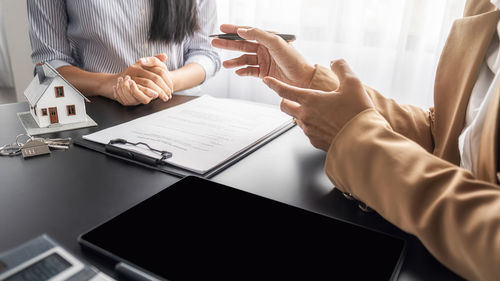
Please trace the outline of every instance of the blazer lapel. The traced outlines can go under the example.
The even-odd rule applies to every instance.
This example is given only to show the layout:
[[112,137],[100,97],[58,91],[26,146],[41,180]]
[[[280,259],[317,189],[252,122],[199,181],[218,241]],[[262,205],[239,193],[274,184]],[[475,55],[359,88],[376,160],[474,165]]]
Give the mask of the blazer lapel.
[[461,164],[458,146],[458,138],[463,129],[466,111],[471,93],[478,76],[481,65],[484,61],[487,50],[496,31],[496,27],[500,19],[500,12],[490,3],[491,11],[476,16],[466,17],[455,21],[442,54],[437,71],[435,85],[435,121],[434,125],[435,147],[434,154],[457,165]]
[[478,15],[495,10],[496,8],[494,4],[489,0],[467,0],[464,11],[464,17],[466,17]]
[[496,85],[496,89],[487,113],[481,136],[479,153],[477,174],[477,178],[486,181],[493,183],[498,183],[497,173],[498,133],[498,129],[499,121],[498,123],[500,104],[500,85]]

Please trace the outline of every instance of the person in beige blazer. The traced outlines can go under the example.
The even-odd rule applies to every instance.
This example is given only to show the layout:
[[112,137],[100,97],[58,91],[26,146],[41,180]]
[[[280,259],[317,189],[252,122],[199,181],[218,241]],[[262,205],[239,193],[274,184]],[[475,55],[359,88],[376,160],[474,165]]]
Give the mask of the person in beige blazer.
[[228,33],[236,32],[248,41],[232,41],[216,39],[211,43],[216,47],[248,53],[223,63],[226,68],[244,67],[236,71],[238,75],[259,77],[282,97],[281,109],[294,118],[315,147],[327,151],[325,170],[335,187],[362,201],[398,227],[417,236],[434,256],[450,269],[469,280],[500,280],[500,188],[497,177],[499,108],[500,104],[500,82],[495,85],[482,130],[475,175],[461,167],[458,140],[464,126],[469,99],[500,20],[500,11],[489,0],[467,0],[464,17],[455,22],[440,59],[435,81],[434,108],[427,110],[408,105],[400,105],[361,83],[343,60],[332,62],[331,69],[309,65],[293,47],[273,34],[255,28],[221,25],[221,31]]

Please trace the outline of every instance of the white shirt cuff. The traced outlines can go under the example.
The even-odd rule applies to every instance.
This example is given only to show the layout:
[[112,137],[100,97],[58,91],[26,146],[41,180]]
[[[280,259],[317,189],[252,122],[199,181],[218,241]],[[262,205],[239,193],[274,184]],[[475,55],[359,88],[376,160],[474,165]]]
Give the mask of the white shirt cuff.
[[200,65],[204,68],[206,76],[205,75],[205,80],[204,82],[208,79],[214,76],[216,72],[216,66],[214,62],[209,57],[202,55],[195,55],[190,57],[186,60],[185,65],[189,64],[190,63],[196,63]]
[[71,65],[69,62],[61,60],[53,60],[46,62],[55,69],[57,70],[59,68],[63,66],[66,66]]

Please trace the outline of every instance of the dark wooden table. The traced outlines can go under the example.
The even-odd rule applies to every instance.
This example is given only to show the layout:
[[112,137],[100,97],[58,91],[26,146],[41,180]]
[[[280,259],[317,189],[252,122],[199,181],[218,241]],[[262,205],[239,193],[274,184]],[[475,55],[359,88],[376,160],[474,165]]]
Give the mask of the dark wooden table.
[[[77,236],[98,224],[122,212],[176,182],[179,178],[122,161],[73,145],[69,151],[55,151],[51,155],[25,160],[20,157],[0,157],[0,251],[6,250],[41,234],[46,233],[76,255],[93,264],[107,273],[114,276],[109,262],[91,253],[82,251],[77,242]],[[404,238],[408,243],[408,251],[399,280],[461,280],[432,257],[416,238],[401,231],[375,213],[364,213],[351,201],[347,200],[332,185],[323,172],[325,153],[313,148],[299,128],[294,128],[216,176],[212,180],[266,197],[388,233]],[[87,107],[88,114],[100,125],[96,128],[90,128],[50,135],[52,137],[76,137],[143,116],[186,101],[193,97],[177,96],[166,104],[159,101],[146,105],[134,107],[123,107],[115,102],[102,98],[92,98]],[[26,103],[0,105],[0,145],[9,143],[24,131],[15,113],[29,110]]]

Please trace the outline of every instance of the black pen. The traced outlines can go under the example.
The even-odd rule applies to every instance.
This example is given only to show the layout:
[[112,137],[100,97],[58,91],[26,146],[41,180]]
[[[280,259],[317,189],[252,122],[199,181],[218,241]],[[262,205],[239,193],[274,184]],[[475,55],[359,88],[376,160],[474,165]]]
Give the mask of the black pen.
[[[230,40],[247,40],[234,33],[226,33],[224,34],[213,34],[208,37],[215,38]],[[296,40],[296,36],[291,34],[279,34],[275,33],[275,34],[283,39],[288,42],[291,42]]]

